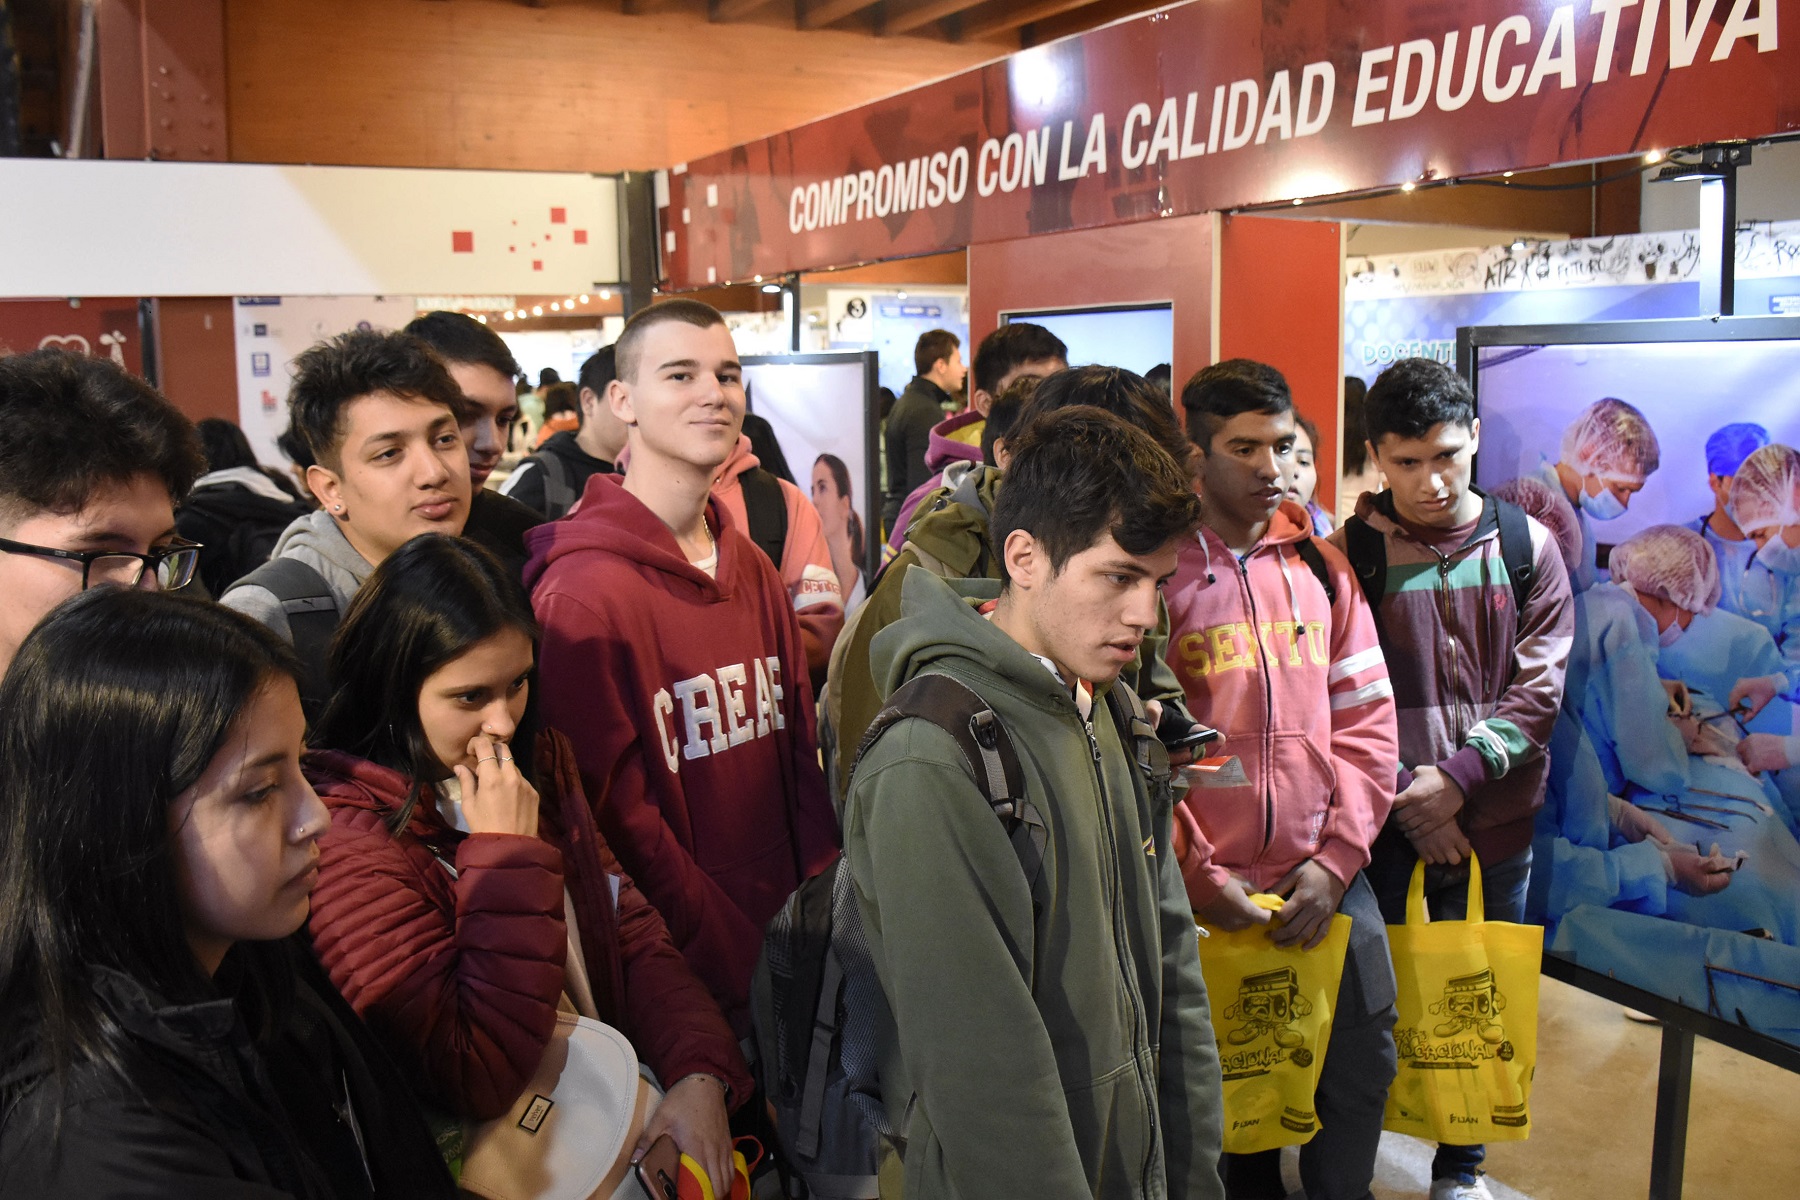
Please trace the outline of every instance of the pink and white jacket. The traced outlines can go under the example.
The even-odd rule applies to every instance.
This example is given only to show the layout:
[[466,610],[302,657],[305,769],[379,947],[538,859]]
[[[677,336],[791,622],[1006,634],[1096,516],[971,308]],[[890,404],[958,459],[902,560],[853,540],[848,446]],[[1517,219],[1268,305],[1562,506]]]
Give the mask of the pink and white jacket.
[[[1300,506],[1284,501],[1264,537],[1240,562],[1217,534],[1204,524],[1181,550],[1176,573],[1164,590],[1172,624],[1167,660],[1181,682],[1193,715],[1223,733],[1222,753],[1240,758],[1248,783],[1207,787],[1200,776],[1176,811],[1176,846],[1191,902],[1197,907],[1211,901],[1233,875],[1264,891],[1310,857],[1346,886],[1370,858],[1370,846],[1392,807],[1398,761],[1397,731],[1391,684],[1367,601],[1343,554],[1312,534],[1311,520]],[[1336,592],[1333,602],[1298,547],[1310,539]]]

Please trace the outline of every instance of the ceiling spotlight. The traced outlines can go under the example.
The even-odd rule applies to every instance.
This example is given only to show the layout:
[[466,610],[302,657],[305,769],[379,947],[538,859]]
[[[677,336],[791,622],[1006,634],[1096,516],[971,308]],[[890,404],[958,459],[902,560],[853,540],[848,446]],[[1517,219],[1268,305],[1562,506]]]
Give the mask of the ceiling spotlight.
[[1515,251],[1523,251],[1526,247],[1526,243],[1524,239],[1520,238],[1514,240],[1511,244],[1511,249]]
[[541,317],[544,312],[542,305],[538,306],[533,306],[532,311],[532,315]]
[[1409,180],[1405,182],[1401,185],[1401,191],[1407,193],[1413,192],[1416,186],[1414,182]]
[[560,311],[561,307],[560,302],[552,302],[550,307],[553,312]]
[[1298,206],[1303,203],[1303,199],[1299,197],[1292,198],[1291,205]]
[[766,294],[780,294],[783,290],[780,285],[773,283],[762,284],[761,291]]
[[1514,176],[1514,172],[1510,170],[1502,172],[1502,178],[1511,178]]
[[763,276],[760,274],[756,274],[753,278],[754,283],[761,284],[763,281]]
[[515,319],[515,315],[512,310],[508,310],[503,314],[505,321],[512,321]]
[[1665,157],[1664,153],[1659,150],[1654,150],[1645,154],[1643,161],[1645,165],[1654,165],[1662,161]]
[[588,304],[590,301],[590,296],[584,293],[580,295],[579,302],[584,305]]
[[599,297],[603,302],[611,299],[611,290],[603,287],[599,292]]
[[488,324],[488,319],[486,315],[478,315],[477,320],[484,325]]
[[903,290],[897,293],[897,299],[904,301],[908,299],[908,293]]

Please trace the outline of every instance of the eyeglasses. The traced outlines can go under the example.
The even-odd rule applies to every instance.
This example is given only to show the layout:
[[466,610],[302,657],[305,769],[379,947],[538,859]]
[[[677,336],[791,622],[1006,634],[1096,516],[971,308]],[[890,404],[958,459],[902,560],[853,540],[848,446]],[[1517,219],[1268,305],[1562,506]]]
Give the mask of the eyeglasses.
[[145,554],[116,551],[77,551],[32,545],[0,538],[0,552],[60,559],[82,564],[82,590],[98,584],[136,588],[142,583],[147,571],[151,571],[158,590],[169,591],[180,589],[190,582],[195,572],[201,544],[182,542]]

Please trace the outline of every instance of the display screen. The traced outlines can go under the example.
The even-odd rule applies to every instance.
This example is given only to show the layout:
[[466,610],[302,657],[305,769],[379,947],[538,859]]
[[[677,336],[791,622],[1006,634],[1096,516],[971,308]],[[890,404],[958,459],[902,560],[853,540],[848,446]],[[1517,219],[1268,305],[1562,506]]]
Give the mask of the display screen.
[[1800,452],[1800,357],[1800,339],[1730,337],[1727,321],[1718,340],[1658,340],[1675,322],[1580,327],[1464,330],[1464,364],[1475,390],[1481,430],[1475,477],[1490,492],[1520,478],[1542,482],[1534,498],[1561,514],[1551,522],[1574,565],[1576,629],[1532,868],[1532,910],[1547,925],[1547,949],[1579,965],[1784,1042],[1800,1043],[1800,737],[1794,737],[1800,688]]
[[862,598],[877,558],[880,500],[872,453],[874,418],[871,414],[875,354],[855,352],[771,357],[746,356],[742,361],[751,410],[769,422],[798,486],[805,491],[819,513],[847,607]]
[[1006,322],[1027,321],[1044,326],[1065,343],[1071,367],[1095,364],[1120,367],[1143,375],[1159,364],[1171,364],[1173,353],[1173,309],[1167,305],[1050,312],[1017,312],[1004,314]]

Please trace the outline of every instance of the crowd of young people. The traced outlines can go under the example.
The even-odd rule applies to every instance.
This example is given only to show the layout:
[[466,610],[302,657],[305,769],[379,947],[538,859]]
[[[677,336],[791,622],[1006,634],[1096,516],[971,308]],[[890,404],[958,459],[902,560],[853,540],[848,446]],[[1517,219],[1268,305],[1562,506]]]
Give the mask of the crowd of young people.
[[[1194,925],[1269,926],[1276,944],[1311,949],[1340,912],[1353,930],[1300,1186],[1312,1200],[1367,1197],[1394,1054],[1395,987],[1384,934],[1421,859],[1434,915],[1452,913],[1477,854],[1491,915],[1518,919],[1573,627],[1565,548],[1543,523],[1470,485],[1479,430],[1465,386],[1444,367],[1409,359],[1378,379],[1363,408],[1370,457],[1390,483],[1327,541],[1306,473],[1318,444],[1275,369],[1239,359],[1205,368],[1171,398],[1130,371],[1079,366],[1046,329],[1014,322],[975,350],[970,408],[945,420],[936,404],[964,382],[958,343],[921,341],[918,379],[895,414],[939,458],[889,469],[895,555],[846,613],[842,553],[793,483],[754,479],[739,355],[718,312],[678,299],[645,309],[581,373],[575,426],[552,435],[500,494],[483,486],[509,441],[518,366],[493,332],[451,313],[320,343],[295,361],[288,440],[311,498],[252,570],[192,583],[203,550],[181,537],[198,478],[263,493],[255,462],[225,461],[161,395],[108,362],[48,350],[0,360],[0,943],[0,1193],[39,1196],[451,1196],[440,1127],[508,1113],[546,1053],[560,1010],[621,1030],[661,1092],[635,1149],[668,1135],[713,1181],[730,1178],[734,1131],[770,1131],[746,1047],[763,929],[799,885],[843,853],[888,1015],[880,1097],[903,1129],[906,1196],[1269,1198],[1288,1194],[1270,1156],[1221,1156],[1220,1070]],[[1005,821],[957,736],[882,708],[926,676],[973,692],[1006,735],[1021,776]],[[1245,774],[1182,792],[1176,780],[1199,721],[1218,728]],[[1483,1197],[1480,1147],[1441,1147],[1432,1196]],[[759,495],[786,515],[779,538],[759,539]],[[813,488],[849,490],[821,458]]]

